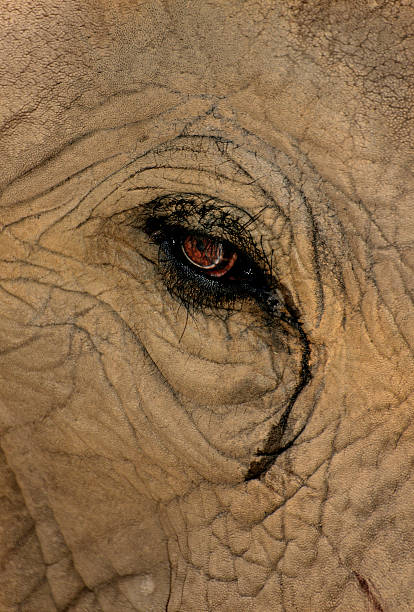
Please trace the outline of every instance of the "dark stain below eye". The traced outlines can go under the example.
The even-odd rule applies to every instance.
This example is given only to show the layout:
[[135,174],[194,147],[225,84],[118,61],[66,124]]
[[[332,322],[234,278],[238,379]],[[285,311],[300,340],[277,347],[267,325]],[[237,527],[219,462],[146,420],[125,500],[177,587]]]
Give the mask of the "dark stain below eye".
[[356,578],[362,591],[364,592],[367,597],[369,602],[373,608],[377,612],[383,612],[383,608],[376,598],[372,592],[370,587],[367,581],[361,576],[355,572],[354,573]]
[[208,276],[217,277],[221,277],[228,273],[234,265],[237,259],[237,253],[226,248],[221,242],[217,242],[206,237],[196,236],[192,234],[188,234],[182,241],[182,250],[186,258],[193,265],[203,270]]
[[306,421],[290,440],[283,442],[288,424],[291,411],[297,399],[301,392],[308,384],[312,377],[309,364],[310,354],[310,343],[299,321],[296,317],[285,317],[281,314],[279,319],[283,320],[296,329],[301,339],[302,349],[302,356],[301,371],[299,381],[278,423],[272,426],[264,445],[263,449],[255,452],[258,459],[252,461],[245,476],[245,481],[261,478],[270,468],[281,454],[291,448],[296,440],[301,434],[306,426]]

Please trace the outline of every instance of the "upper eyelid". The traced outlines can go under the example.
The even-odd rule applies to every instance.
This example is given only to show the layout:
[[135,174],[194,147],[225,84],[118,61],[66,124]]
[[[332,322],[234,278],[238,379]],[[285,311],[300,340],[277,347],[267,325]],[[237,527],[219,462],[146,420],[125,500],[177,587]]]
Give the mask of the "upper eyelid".
[[[168,210],[167,206],[161,204],[163,199],[168,200],[171,196],[167,196],[155,202],[152,211],[144,215],[144,227],[148,227],[148,222],[164,224],[165,228],[181,227],[185,230],[196,232],[212,238],[226,242],[238,250],[248,255],[259,264],[267,261],[267,257],[262,244],[262,235],[259,240],[255,239],[254,234],[250,231],[250,227],[254,227],[263,209],[254,215],[250,215],[247,211],[236,206],[225,203],[225,207],[211,205],[215,200],[209,197],[204,196],[202,215],[198,214],[195,198],[201,194],[187,194],[191,200],[186,202],[186,196],[181,194],[173,197],[183,205],[181,210]],[[199,218],[199,223],[193,225],[191,222],[185,223],[190,217]],[[202,220],[210,215],[218,215],[217,219],[209,217],[208,223],[204,224]],[[185,210],[188,204],[189,210]],[[237,217],[233,212],[237,212]],[[217,229],[217,233],[212,230]]]

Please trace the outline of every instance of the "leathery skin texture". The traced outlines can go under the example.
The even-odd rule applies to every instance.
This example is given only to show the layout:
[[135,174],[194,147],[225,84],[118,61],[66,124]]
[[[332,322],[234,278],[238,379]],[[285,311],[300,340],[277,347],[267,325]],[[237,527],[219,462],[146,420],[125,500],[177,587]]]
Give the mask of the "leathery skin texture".
[[[414,610],[414,366],[413,51],[414,13],[411,1],[218,1],[43,0],[18,2],[0,2],[0,490],[0,612],[409,612]],[[183,256],[182,244],[210,244],[210,253],[236,253],[224,275],[212,275]]]

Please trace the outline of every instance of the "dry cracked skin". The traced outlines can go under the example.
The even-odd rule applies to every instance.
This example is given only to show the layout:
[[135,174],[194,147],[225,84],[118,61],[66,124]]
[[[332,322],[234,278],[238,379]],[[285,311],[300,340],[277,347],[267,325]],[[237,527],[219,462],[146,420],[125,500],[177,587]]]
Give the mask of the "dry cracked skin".
[[413,120],[414,12],[411,0],[243,0],[63,0],[1,0],[0,5],[0,160],[0,612],[379,612],[414,611],[414,358],[414,295]]

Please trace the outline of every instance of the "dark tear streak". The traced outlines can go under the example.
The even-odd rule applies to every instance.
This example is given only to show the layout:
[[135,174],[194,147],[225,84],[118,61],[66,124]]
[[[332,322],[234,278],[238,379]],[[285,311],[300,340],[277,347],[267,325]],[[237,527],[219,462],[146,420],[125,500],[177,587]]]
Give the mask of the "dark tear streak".
[[303,348],[300,379],[298,384],[290,400],[288,405],[277,424],[273,425],[264,446],[263,450],[255,452],[260,459],[252,461],[245,476],[245,481],[259,478],[266,473],[276,460],[278,456],[291,447],[304,429],[306,424],[302,427],[292,440],[282,446],[282,441],[286,428],[291,410],[298,396],[311,379],[311,374],[309,365],[310,351],[310,346],[309,341],[298,320],[281,314],[280,318],[290,325],[296,328],[300,335]]
[[366,594],[370,604],[373,606],[376,612],[383,612],[383,608],[376,598],[372,592],[368,583],[364,578],[355,572],[354,573],[356,578],[362,591]]

